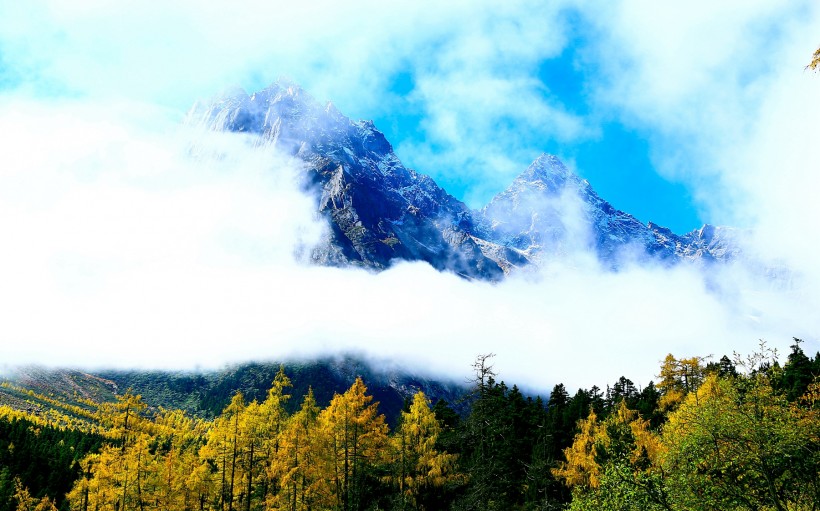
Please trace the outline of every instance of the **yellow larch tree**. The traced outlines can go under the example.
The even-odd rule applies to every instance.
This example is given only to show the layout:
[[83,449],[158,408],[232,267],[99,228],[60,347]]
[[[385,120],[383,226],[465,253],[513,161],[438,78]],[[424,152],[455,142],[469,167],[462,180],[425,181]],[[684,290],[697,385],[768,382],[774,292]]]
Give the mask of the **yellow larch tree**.
[[320,413],[318,419],[318,430],[322,438],[324,488],[322,494],[324,500],[320,507],[349,511],[361,509],[361,500],[364,481],[371,476],[370,469],[384,458],[384,448],[387,442],[387,426],[383,415],[378,414],[377,403],[371,403],[373,397],[366,394],[367,390],[361,378],[357,378],[352,386],[342,395],[335,395],[329,406]]
[[17,502],[17,511],[59,511],[52,500],[47,497],[43,497],[39,499],[31,496],[29,490],[23,485],[19,479],[15,479],[14,483],[15,491],[14,498]]
[[120,447],[123,453],[133,441],[135,435],[145,427],[145,420],[143,414],[147,407],[140,395],[136,395],[129,389],[125,394],[117,397],[117,401],[113,403],[106,403],[99,408],[99,423],[110,430],[110,436],[122,442]]
[[319,411],[311,388],[302,403],[300,410],[289,419],[282,433],[280,447],[271,463],[270,470],[279,478],[280,490],[268,502],[269,507],[276,509],[286,509],[292,511],[301,511],[316,509],[318,488],[322,483],[321,474],[318,469],[319,451],[320,445],[317,438],[317,420]]
[[154,501],[158,508],[170,510],[192,508],[194,503],[199,503],[201,496],[201,488],[189,488],[188,480],[199,464],[198,452],[203,442],[205,431],[205,423],[201,420],[193,419],[180,410],[162,410],[154,420],[155,428],[154,441],[157,445],[156,450],[157,455],[154,461],[155,479],[156,484]]
[[117,398],[116,402],[100,407],[99,412],[99,421],[106,428],[109,437],[117,441],[119,445],[106,444],[98,454],[89,455],[81,464],[83,474],[67,496],[72,509],[86,511],[90,509],[127,511],[133,509],[144,509],[147,496],[152,494],[156,485],[156,456],[149,447],[151,440],[152,423],[143,416],[146,406],[139,395],[133,395],[130,390]]
[[122,456],[124,471],[124,484],[122,489],[123,503],[120,509],[124,511],[130,509],[142,511],[145,509],[147,500],[157,494],[159,483],[157,469],[156,454],[149,449],[151,438],[147,433],[138,433],[132,444]]
[[425,509],[423,495],[430,489],[439,487],[456,478],[455,467],[456,456],[436,449],[436,443],[441,432],[441,426],[430,406],[430,402],[424,393],[420,391],[414,395],[409,411],[402,412],[398,428],[390,443],[393,469],[391,479],[398,489],[401,501],[401,509]]
[[118,446],[105,445],[98,454],[92,454],[86,457],[80,464],[83,475],[75,484],[67,496],[72,511],[107,510],[122,509],[122,493],[124,468],[122,452]]
[[185,480],[185,492],[183,509],[190,510],[218,509],[218,507],[211,505],[217,500],[214,496],[218,494],[217,487],[217,477],[208,461],[202,460],[197,463],[194,461],[190,467],[191,469]]
[[672,354],[668,354],[662,363],[657,387],[661,392],[661,398],[658,404],[662,410],[674,410],[690,392],[696,391],[705,378],[706,370],[704,364],[706,357],[695,357],[676,359]]
[[811,61],[807,67],[807,69],[812,69],[810,70],[817,71],[820,67],[820,48],[818,48],[814,53]]
[[588,417],[577,422],[579,432],[575,435],[572,445],[563,451],[565,461],[560,462],[558,467],[551,470],[552,474],[557,478],[563,480],[569,487],[595,488],[599,487],[600,473],[600,467],[596,460],[597,447],[596,443],[600,438],[602,428],[594,411],[590,410]]
[[216,503],[222,511],[231,511],[235,510],[236,497],[240,490],[242,475],[241,457],[242,453],[242,437],[243,417],[246,407],[242,393],[237,393],[233,397],[220,416],[215,419],[212,426],[207,435],[207,442],[200,451],[201,457],[215,466],[217,471],[216,484],[217,488]]
[[270,502],[280,491],[282,474],[278,471],[273,469],[281,447],[281,437],[288,421],[288,414],[285,407],[291,396],[286,391],[293,385],[284,372],[284,367],[280,366],[265,399],[258,408],[257,423],[253,427],[255,435],[258,441],[258,459],[263,463],[259,463],[261,468],[257,477],[259,484],[259,498],[261,502]]
[[579,423],[580,432],[576,435],[572,446],[564,450],[566,460],[551,472],[572,489],[573,500],[569,510],[615,509],[652,511],[661,509],[670,511],[670,500],[665,483],[665,475],[658,465],[658,461],[664,450],[660,437],[649,428],[649,421],[642,419],[637,412],[628,408],[625,401],[621,401],[616,409],[604,421],[599,421],[592,411],[587,419]]
[[263,412],[260,405],[255,401],[247,405],[245,409],[240,415],[239,428],[237,440],[239,459],[238,463],[241,468],[240,474],[237,478],[237,485],[235,492],[238,509],[248,511],[257,502],[264,501],[264,496],[255,495],[259,479],[263,477],[264,469],[262,445],[265,441],[264,435],[267,425],[263,417]]

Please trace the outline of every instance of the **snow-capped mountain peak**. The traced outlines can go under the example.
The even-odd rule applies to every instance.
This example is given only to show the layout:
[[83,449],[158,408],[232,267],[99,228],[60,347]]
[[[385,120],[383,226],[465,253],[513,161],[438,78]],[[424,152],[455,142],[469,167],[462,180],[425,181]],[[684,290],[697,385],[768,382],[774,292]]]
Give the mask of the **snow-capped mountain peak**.
[[403,166],[389,142],[371,121],[351,121],[330,102],[321,103],[292,81],[282,79],[251,95],[237,88],[207,103],[195,105],[189,113],[188,122],[219,131],[244,132],[258,137],[260,145],[276,147],[305,162],[305,186],[314,192],[318,211],[328,220],[328,232],[323,242],[312,250],[313,261],[321,264],[386,268],[396,260],[424,260],[439,269],[452,271],[465,277],[496,280],[515,268],[582,251],[593,251],[601,261],[615,269],[624,251],[672,263],[687,259],[720,260],[736,257],[731,231],[709,226],[682,236],[654,224],[645,225],[627,213],[618,210],[597,195],[588,182],[566,167],[557,156],[544,153],[537,158],[502,192],[480,211],[472,211],[437,185],[430,177]]
[[519,181],[534,183],[543,183],[552,190],[556,191],[565,186],[567,182],[576,183],[581,181],[577,175],[565,166],[557,156],[543,152],[517,179]]

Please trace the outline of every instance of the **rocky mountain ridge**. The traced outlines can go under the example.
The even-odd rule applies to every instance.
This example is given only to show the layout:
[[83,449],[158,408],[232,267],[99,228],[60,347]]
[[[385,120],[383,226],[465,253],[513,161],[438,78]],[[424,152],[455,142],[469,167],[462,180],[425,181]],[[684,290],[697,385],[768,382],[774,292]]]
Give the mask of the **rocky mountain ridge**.
[[328,232],[320,244],[311,250],[315,264],[385,269],[398,260],[424,261],[439,269],[470,278],[495,281],[520,268],[537,266],[552,259],[592,251],[604,266],[616,269],[625,259],[647,259],[669,264],[687,261],[703,264],[731,260],[739,255],[735,229],[707,226],[681,236],[653,223],[644,224],[627,213],[617,210],[595,192],[589,183],[568,169],[556,156],[545,154],[537,158],[513,183],[479,211],[474,211],[439,187],[432,178],[404,166],[383,134],[369,121],[351,121],[329,103],[322,105],[295,84],[282,80],[252,95],[235,90],[211,102],[193,106],[186,122],[212,130],[252,134],[260,145],[270,145],[304,162],[304,185],[315,194],[317,211],[327,220]]

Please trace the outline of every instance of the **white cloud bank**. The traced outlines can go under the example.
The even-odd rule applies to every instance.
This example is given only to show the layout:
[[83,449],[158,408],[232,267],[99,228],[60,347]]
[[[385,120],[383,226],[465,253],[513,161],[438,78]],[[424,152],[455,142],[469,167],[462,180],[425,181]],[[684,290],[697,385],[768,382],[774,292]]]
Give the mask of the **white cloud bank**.
[[[719,278],[724,294],[710,292],[693,269],[633,268],[618,274],[604,273],[581,257],[571,266],[550,267],[539,279],[512,279],[497,286],[467,282],[420,264],[405,264],[380,274],[304,266],[293,261],[294,248],[319,236],[310,200],[295,191],[291,163],[249,149],[241,137],[214,137],[206,141],[218,150],[192,159],[189,151],[192,134],[178,128],[179,106],[258,73],[289,74],[317,95],[361,111],[411,105],[421,115],[427,141],[415,147],[422,161],[435,153],[454,173],[475,173],[502,182],[492,169],[508,167],[541,136],[570,142],[594,129],[531,79],[539,61],[560,54],[573,36],[561,29],[564,11],[516,1],[508,7],[480,8],[456,2],[422,11],[413,3],[311,3],[282,10],[270,1],[254,6],[253,16],[222,4],[174,4],[152,9],[84,3],[0,7],[0,76],[15,89],[0,96],[0,130],[4,144],[0,174],[0,364],[39,362],[52,365],[170,367],[217,366],[229,361],[353,349],[460,377],[478,353],[497,352],[496,366],[505,380],[539,387],[604,385],[623,374],[645,384],[665,354],[700,355],[752,350],[760,337],[784,348],[792,335],[806,337],[809,351],[818,349],[820,290],[817,161],[812,152],[820,118],[820,77],[801,71],[816,45],[820,13],[807,2],[786,10],[776,2],[734,2],[732,13],[712,4],[658,12],[655,3],[623,2],[579,13],[596,28],[584,52],[591,107],[648,132],[659,169],[687,183],[710,216],[756,227],[760,252],[789,262],[802,279],[789,291],[772,290],[731,267]],[[416,85],[407,100],[379,92],[401,69],[413,70]],[[514,132],[495,129],[507,119],[533,137],[522,141]],[[468,126],[467,135],[452,126]]]
[[[421,264],[402,264],[381,274],[307,266],[294,259],[294,248],[319,239],[322,226],[316,223],[311,200],[296,189],[294,164],[252,147],[242,136],[195,133],[162,122],[162,116],[150,120],[113,107],[77,110],[75,105],[12,104],[0,106],[0,131],[15,134],[0,175],[0,236],[6,248],[0,255],[1,360],[8,364],[36,362],[52,365],[147,367],[217,367],[227,362],[341,351],[359,351],[457,378],[468,373],[470,363],[478,353],[495,352],[502,378],[542,389],[560,381],[572,386],[602,385],[624,374],[645,383],[664,354],[721,354],[753,348],[760,336],[781,340],[805,325],[786,321],[812,318],[811,310],[779,305],[790,294],[747,294],[752,288],[738,283],[743,292],[719,296],[709,291],[695,269],[633,268],[617,274],[600,271],[594,263],[580,256],[569,266],[551,266],[539,278],[515,278],[498,285],[465,281]],[[43,150],[43,126],[54,143]],[[210,150],[191,152],[191,143]],[[808,330],[818,332],[815,319]]]
[[[186,108],[196,99],[208,97],[236,82],[251,90],[258,90],[285,74],[321,100],[330,99],[348,116],[369,118],[401,112],[419,115],[419,133],[399,149],[411,165],[448,182],[474,183],[469,194],[482,204],[543,151],[542,139],[576,140],[595,130],[557,100],[536,77],[541,61],[558,56],[567,45],[570,27],[565,18],[564,3],[529,0],[482,5],[468,0],[437,2],[359,0],[351,3],[316,0],[305,2],[201,2],[185,0],[127,5],[89,0],[69,4],[52,0],[31,5],[10,3],[0,6],[0,62],[8,78],[21,89],[45,93],[72,93],[94,97],[123,98]],[[405,96],[390,92],[392,82],[408,76],[413,90]]]

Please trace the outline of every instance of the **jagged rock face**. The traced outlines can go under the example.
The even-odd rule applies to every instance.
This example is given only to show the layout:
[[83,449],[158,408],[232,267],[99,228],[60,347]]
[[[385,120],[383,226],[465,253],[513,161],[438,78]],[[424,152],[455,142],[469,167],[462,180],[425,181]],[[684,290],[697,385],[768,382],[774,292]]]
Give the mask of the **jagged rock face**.
[[683,260],[708,261],[728,260],[738,256],[735,230],[708,226],[681,236],[652,223],[645,225],[601,199],[587,182],[566,168],[556,156],[541,155],[505,190],[479,211],[472,211],[437,185],[431,178],[403,166],[389,143],[370,121],[352,122],[331,104],[321,105],[296,85],[281,80],[262,91],[250,95],[237,90],[209,104],[194,106],[187,122],[206,125],[209,129],[257,135],[259,144],[275,146],[305,163],[305,185],[316,193],[318,211],[329,221],[327,237],[311,252],[317,264],[384,269],[397,260],[426,261],[434,267],[469,278],[497,280],[516,269],[581,252],[593,251],[604,264],[616,269],[625,254],[673,263]]
[[679,238],[683,241],[675,252],[679,257],[687,259],[702,259],[723,261],[737,259],[741,254],[739,237],[741,233],[736,229],[726,227],[714,226],[706,224],[702,228],[690,232]]
[[280,81],[252,96],[240,91],[208,105],[195,107],[189,115],[189,122],[205,124],[212,129],[257,134],[261,143],[273,145],[303,160],[306,166],[306,185],[314,189],[318,198],[317,209],[329,220],[328,238],[313,250],[312,257],[317,263],[331,265],[354,265],[377,269],[387,268],[395,260],[422,260],[441,270],[448,270],[465,277],[496,280],[504,275],[498,263],[484,256],[472,234],[472,213],[465,205],[448,194],[430,178],[405,167],[393,152],[391,145],[370,121],[353,122],[342,114],[331,104],[321,105],[295,85]]
[[499,194],[479,212],[479,233],[501,245],[514,248],[532,262],[537,263],[549,258],[568,256],[581,252],[597,254],[602,263],[615,268],[624,257],[646,257],[671,263],[684,259],[725,260],[737,256],[738,252],[733,229],[706,226],[681,237],[664,228],[651,223],[645,225],[629,214],[618,210],[597,195],[589,183],[570,171],[557,157],[545,154],[537,159],[504,191]]

